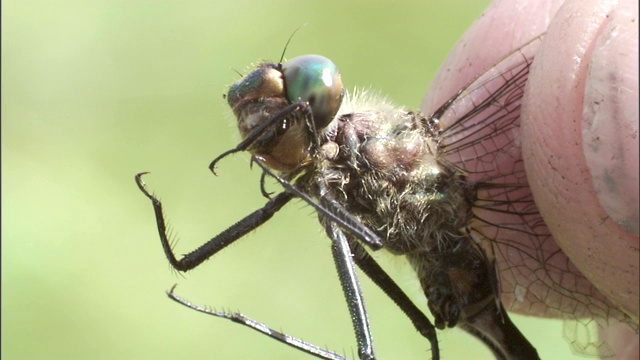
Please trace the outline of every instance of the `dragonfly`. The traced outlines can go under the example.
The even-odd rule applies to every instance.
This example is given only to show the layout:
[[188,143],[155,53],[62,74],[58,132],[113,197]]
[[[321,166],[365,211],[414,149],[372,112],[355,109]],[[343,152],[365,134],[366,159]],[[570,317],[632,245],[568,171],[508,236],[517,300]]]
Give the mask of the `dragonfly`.
[[[332,254],[351,318],[360,359],[376,359],[367,311],[356,271],[356,265],[399,307],[429,344],[432,359],[440,359],[437,330],[457,326],[482,341],[498,359],[540,359],[536,349],[511,321],[506,309],[515,309],[527,298],[529,304],[542,303],[558,315],[576,319],[594,314],[594,309],[609,309],[602,298],[582,289],[587,280],[572,274],[573,288],[561,280],[574,270],[572,263],[548,266],[558,252],[531,196],[520,154],[520,105],[531,64],[543,38],[542,34],[509,54],[454,95],[431,115],[405,109],[367,91],[345,91],[337,65],[321,55],[306,55],[275,63],[264,62],[230,87],[225,97],[235,116],[242,141],[213,160],[209,167],[214,174],[217,163],[231,154],[247,151],[262,173],[260,188],[267,203],[178,260],[169,240],[162,203],[147,188],[141,172],[134,177],[139,188],[152,203],[163,250],[172,267],[182,272],[196,268],[204,261],[264,223],[295,197],[313,207],[332,244]],[[174,293],[175,285],[167,296],[181,304],[210,315],[229,319],[318,358],[337,360],[345,356],[272,329],[241,314],[215,311],[192,303]],[[396,256],[404,256],[414,269],[434,320],[433,324],[374,259],[371,253],[383,249]],[[273,195],[265,190],[266,177],[274,178],[285,190]],[[540,297],[534,286],[544,287],[560,297]],[[599,348],[601,344],[591,338],[581,345],[583,353],[588,346]],[[505,260],[519,258],[519,267]]]

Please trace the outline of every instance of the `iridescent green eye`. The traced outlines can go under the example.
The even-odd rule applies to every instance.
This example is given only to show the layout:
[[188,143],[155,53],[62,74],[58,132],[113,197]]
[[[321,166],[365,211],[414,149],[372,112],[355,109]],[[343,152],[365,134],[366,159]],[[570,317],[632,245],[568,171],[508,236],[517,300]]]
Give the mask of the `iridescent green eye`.
[[325,127],[333,120],[339,109],[343,96],[343,89],[341,77],[336,66],[331,60],[319,55],[306,55],[291,59],[283,65],[283,71],[285,80],[288,99],[293,102],[301,100],[306,101],[310,104],[316,129],[321,129]]

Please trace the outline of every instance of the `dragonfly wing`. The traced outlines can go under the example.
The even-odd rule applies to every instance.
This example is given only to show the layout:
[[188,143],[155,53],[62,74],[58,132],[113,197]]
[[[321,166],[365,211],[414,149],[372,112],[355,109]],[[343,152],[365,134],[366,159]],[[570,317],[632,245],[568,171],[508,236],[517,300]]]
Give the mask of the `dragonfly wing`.
[[466,174],[469,184],[477,190],[477,198],[474,204],[472,230],[490,257],[495,257],[501,288],[501,298],[506,308],[510,310],[566,319],[573,324],[574,335],[569,337],[576,351],[585,354],[607,353],[606,346],[595,337],[583,338],[575,324],[588,324],[594,317],[602,326],[611,316],[633,326],[633,322],[625,314],[613,307],[601,293],[592,285],[568,259],[554,241],[535,204],[527,179],[521,152],[520,129],[520,106],[532,61],[542,39],[538,37],[512,53],[473,81],[431,116],[440,123],[439,146],[445,162]]

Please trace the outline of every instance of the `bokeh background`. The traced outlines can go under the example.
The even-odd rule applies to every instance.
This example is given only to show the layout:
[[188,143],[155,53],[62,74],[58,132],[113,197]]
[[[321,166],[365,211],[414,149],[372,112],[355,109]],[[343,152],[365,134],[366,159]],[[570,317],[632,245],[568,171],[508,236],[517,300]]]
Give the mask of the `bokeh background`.
[[[300,202],[291,203],[270,222],[183,277],[171,270],[161,250],[150,204],[133,183],[134,173],[151,170],[146,183],[163,198],[180,254],[189,251],[265,202],[258,190],[259,171],[249,169],[247,155],[236,155],[221,161],[217,178],[206,167],[215,156],[237,144],[239,136],[222,95],[249,65],[259,60],[278,60],[291,33],[303,25],[287,49],[287,57],[316,52],[332,58],[340,68],[345,85],[378,89],[395,102],[417,109],[433,75],[459,37],[489,1],[249,1],[15,1],[2,1],[2,355],[3,359],[297,359],[309,357],[231,322],[202,315],[168,301],[163,292],[178,282],[177,292],[195,302],[244,313],[301,338],[352,356],[356,351],[351,326],[331,259],[329,245],[311,209]],[[428,345],[394,306],[367,278],[362,280],[379,359],[428,359]],[[516,323],[544,358],[567,358],[572,356],[561,335],[561,322],[514,316]],[[456,329],[439,333],[443,359],[492,358],[478,341]],[[381,260],[426,312],[426,307],[411,272],[401,260],[382,256]]]

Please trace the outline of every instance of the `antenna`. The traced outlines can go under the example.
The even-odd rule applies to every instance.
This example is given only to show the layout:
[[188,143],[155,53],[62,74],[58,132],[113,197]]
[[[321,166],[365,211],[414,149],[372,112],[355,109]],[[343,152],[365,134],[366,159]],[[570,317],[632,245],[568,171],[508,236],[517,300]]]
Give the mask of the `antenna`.
[[293,31],[286,43],[280,58],[279,63],[280,64],[282,64],[285,54],[289,44],[293,37],[302,27],[307,25],[307,23],[305,23]]

